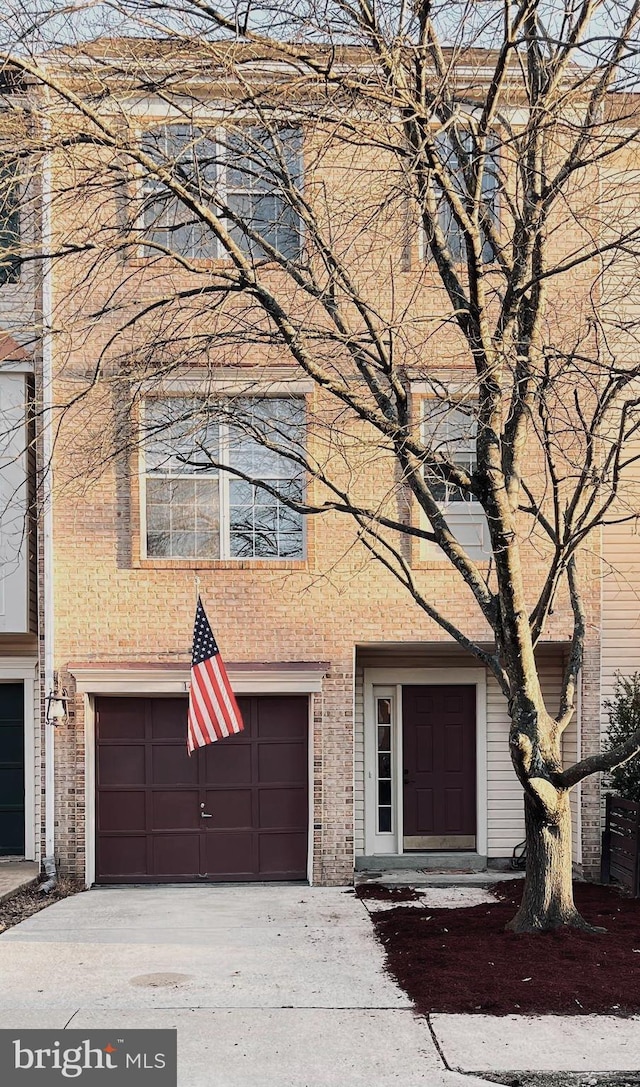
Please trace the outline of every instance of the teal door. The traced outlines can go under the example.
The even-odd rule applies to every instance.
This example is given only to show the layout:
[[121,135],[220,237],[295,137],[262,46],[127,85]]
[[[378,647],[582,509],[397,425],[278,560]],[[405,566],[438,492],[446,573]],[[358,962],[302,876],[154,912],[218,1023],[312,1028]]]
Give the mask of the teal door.
[[24,795],[24,696],[22,683],[0,683],[0,855],[24,855],[25,800]]

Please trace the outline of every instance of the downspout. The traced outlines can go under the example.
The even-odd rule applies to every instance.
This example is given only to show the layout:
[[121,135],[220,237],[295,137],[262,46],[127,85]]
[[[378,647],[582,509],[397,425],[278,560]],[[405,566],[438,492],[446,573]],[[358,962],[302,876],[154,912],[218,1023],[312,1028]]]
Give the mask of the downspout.
[[[48,150],[44,156],[42,173],[41,226],[42,261],[41,265],[42,343],[42,435],[43,466],[42,487],[43,515],[43,614],[44,636],[44,690],[47,695],[54,690],[54,607],[53,585],[54,563],[53,534],[53,473],[52,456],[53,450],[52,427],[53,390],[52,323],[53,318],[51,245],[52,241],[51,206],[51,156]],[[48,878],[41,888],[47,894],[57,883],[55,855],[55,727],[53,722],[45,719],[45,852],[43,865]],[[50,123],[46,117],[42,122],[45,139],[50,135]]]

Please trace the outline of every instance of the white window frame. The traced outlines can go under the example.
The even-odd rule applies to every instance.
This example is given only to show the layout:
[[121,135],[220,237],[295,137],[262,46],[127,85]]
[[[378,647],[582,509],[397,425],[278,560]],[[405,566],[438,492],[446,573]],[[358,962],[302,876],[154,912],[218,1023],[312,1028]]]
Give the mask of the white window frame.
[[[418,252],[420,264],[425,264],[433,261],[426,239],[423,223],[421,217],[418,226]],[[495,224],[499,233],[501,228],[502,214],[501,185],[497,182],[495,190],[495,195],[493,203],[495,218]],[[449,245],[449,229],[444,221],[443,206],[446,214],[450,207],[445,200],[444,205],[439,201],[438,206],[438,222]],[[460,235],[459,245],[461,249],[459,253],[452,252],[453,263],[457,266],[465,266],[466,258],[463,252],[463,240]],[[496,257],[486,259],[483,255],[484,264],[492,264]],[[499,156],[487,154],[487,158],[492,156],[494,160],[499,163]],[[458,236],[457,224],[454,219],[454,233]],[[489,243],[485,240],[484,246]]]
[[[224,152],[226,129],[222,124],[207,123],[207,119],[188,121],[177,117],[163,119],[140,130],[140,139],[144,139],[145,132],[151,132],[189,125],[193,129],[203,132],[211,133],[211,141],[215,143],[220,154],[216,182],[221,204],[226,204],[229,187],[227,173],[228,162]],[[154,188],[162,188],[163,183],[145,175],[140,178],[140,208],[136,224],[137,230],[142,234],[153,229],[153,224],[146,221],[145,209],[143,202],[152,195]],[[218,237],[213,239],[212,256],[202,257],[175,251],[177,255],[182,256],[189,261],[223,260],[228,258],[228,254]],[[301,125],[296,125],[300,133],[299,166],[299,189],[302,194],[305,174],[304,147],[304,133]],[[138,255],[148,259],[154,256],[163,256],[163,252],[154,250],[153,245],[141,238]],[[301,255],[303,247],[303,220],[299,215],[299,253],[286,259],[294,260]],[[258,120],[247,117],[245,124],[246,129],[258,129],[262,127]],[[216,207],[212,205],[218,218],[222,220],[227,230],[232,221],[224,218]],[[286,127],[286,120],[281,127]]]
[[[457,501],[449,499],[439,503],[449,526],[454,535],[458,538],[457,530],[478,530],[478,543],[460,541],[471,559],[478,561],[488,561],[492,554],[485,511],[480,503],[474,500],[465,500]],[[445,561],[444,553],[437,544],[424,540],[422,544],[422,559]],[[428,403],[442,403],[437,397],[426,395],[421,398],[422,413],[421,418],[421,439],[425,441],[425,429]],[[455,401],[464,402],[465,398],[462,392],[450,391],[451,408],[455,408]],[[425,528],[429,528],[429,521],[424,511],[420,508],[420,518]],[[454,464],[455,459],[451,458]]]
[[[191,473],[164,475],[146,471],[145,442],[143,436],[139,448],[139,466],[140,538],[141,557],[152,562],[191,563],[223,562],[228,563],[265,562],[282,564],[304,562],[307,556],[307,524],[305,516],[301,514],[301,554],[293,556],[270,555],[266,556],[235,556],[231,554],[231,535],[229,486],[234,474],[232,470],[218,469],[209,477],[204,471],[199,478],[216,480],[218,487],[219,513],[219,555],[215,557],[193,555],[189,556],[149,555],[147,548],[147,479],[154,478],[178,480],[183,479],[192,481],[200,475]],[[229,424],[221,421],[218,425],[218,445],[220,464],[229,465]],[[263,403],[270,399],[277,400],[286,399],[282,396],[261,397],[257,395],[253,398]],[[148,399],[170,400],[170,396],[147,398],[142,405],[143,420]],[[288,399],[295,399],[306,407],[305,396],[299,395]],[[306,493],[307,481],[305,477],[302,495]],[[196,401],[199,397],[194,393],[191,397]]]

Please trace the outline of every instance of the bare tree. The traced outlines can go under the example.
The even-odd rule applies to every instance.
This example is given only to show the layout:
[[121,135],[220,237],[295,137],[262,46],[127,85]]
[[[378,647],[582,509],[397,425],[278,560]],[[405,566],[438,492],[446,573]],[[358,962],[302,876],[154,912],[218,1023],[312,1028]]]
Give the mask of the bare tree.
[[[103,454],[126,451],[139,440],[139,404],[152,388],[176,391],[190,366],[204,375],[199,397],[184,396],[144,414],[142,434],[158,466],[174,457],[198,479],[216,471],[261,489],[292,516],[282,546],[296,547],[299,518],[338,512],[353,521],[360,545],[399,580],[419,609],[495,676],[509,704],[511,758],[525,795],[527,874],[522,904],[510,927],[519,932],[585,923],[573,906],[569,793],[589,774],[615,767],[640,751],[640,733],[615,749],[564,767],[560,741],[574,714],[587,628],[583,588],[599,529],[610,521],[636,516],[635,498],[619,499],[636,459],[640,364],[637,315],[628,299],[637,288],[640,233],[635,181],[640,115],[635,94],[640,1],[461,5],[398,2],[216,6],[203,0],[116,0],[104,6],[121,34],[52,46],[47,33],[55,12],[42,10],[37,39],[20,34],[15,17],[6,31],[5,66],[23,79],[31,113],[20,153],[32,170],[53,169],[54,244],[47,255],[64,273],[69,291],[58,302],[56,335],[74,340],[61,381],[60,411],[70,413],[87,392],[120,405]],[[552,624],[554,609],[572,618],[560,705],[552,716],[543,702],[535,650]],[[470,603],[468,628],[442,609],[414,557],[444,556]],[[294,398],[275,416],[257,408],[256,390],[302,378],[315,389],[304,419]],[[264,453],[263,459],[222,454],[215,428],[221,425]],[[98,326],[103,347],[91,374],[78,368],[77,342]],[[282,457],[296,469],[283,481]],[[166,546],[158,524],[154,547]]]

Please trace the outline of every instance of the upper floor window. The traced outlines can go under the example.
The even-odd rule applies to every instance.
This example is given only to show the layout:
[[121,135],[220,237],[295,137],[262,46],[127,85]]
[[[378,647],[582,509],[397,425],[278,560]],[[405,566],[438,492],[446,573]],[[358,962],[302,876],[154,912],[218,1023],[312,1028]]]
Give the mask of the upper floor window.
[[0,285],[9,282],[15,282],[19,279],[20,267],[20,225],[19,202],[19,182],[15,166],[8,164],[0,167]]
[[[477,402],[473,401],[426,400],[423,427],[423,439],[428,450],[441,457],[451,465],[460,467],[470,477],[476,468]],[[491,552],[486,518],[482,506],[468,490],[464,490],[446,479],[447,473],[436,466],[425,469],[425,478],[435,499],[443,506],[450,529],[472,558],[485,560]],[[427,544],[424,551],[428,557],[435,557],[439,552],[435,545]]]
[[[457,146],[449,135],[443,135],[438,138],[441,162],[456,194],[464,200],[469,191],[468,187],[476,144],[470,132],[460,134]],[[494,223],[498,224],[499,198],[499,167],[497,138],[489,139],[482,176],[481,195],[483,203]],[[437,187],[439,224],[446,238],[451,255],[456,264],[466,261],[466,245],[464,236],[443,191]],[[481,227],[481,235],[483,240],[482,259],[488,263],[493,259],[495,250]]]
[[[428,403],[424,421],[424,440],[429,450],[471,475],[476,467],[476,440],[477,432],[476,411],[477,405],[453,404],[446,401],[434,401]],[[473,496],[446,480],[437,468],[426,470],[426,477],[435,499],[443,503],[474,501]]]
[[[185,124],[172,124],[148,131],[143,138],[143,148],[155,161],[171,170],[174,175],[200,203],[207,205],[212,203],[218,176],[218,148],[210,133],[200,132]],[[209,226],[157,178],[150,174],[145,181],[143,212],[145,237],[149,242],[189,258],[215,258],[218,254],[217,242]]]
[[[217,422],[205,403],[194,398],[148,399],[145,406],[144,473],[144,507],[146,526],[146,553],[148,557],[195,559],[300,559],[304,557],[303,517],[280,499],[302,502],[304,495],[304,469],[280,453],[261,445],[260,438],[276,447],[304,450],[305,424],[304,401],[290,398],[240,399],[234,405],[244,425]],[[233,475],[233,468],[268,484],[276,493]],[[228,466],[229,471],[219,469],[218,465]]]
[[[282,127],[273,133],[259,126],[230,130],[196,127],[189,124],[170,124],[146,131],[142,147],[157,162],[168,169],[196,200],[224,219],[234,241],[247,256],[260,259],[270,256],[263,246],[272,246],[284,259],[297,259],[301,245],[300,220],[291,198],[301,182],[301,135],[298,129]],[[144,186],[143,223],[146,241],[189,258],[219,258],[225,255],[224,248],[206,222],[159,179],[149,175]]]

